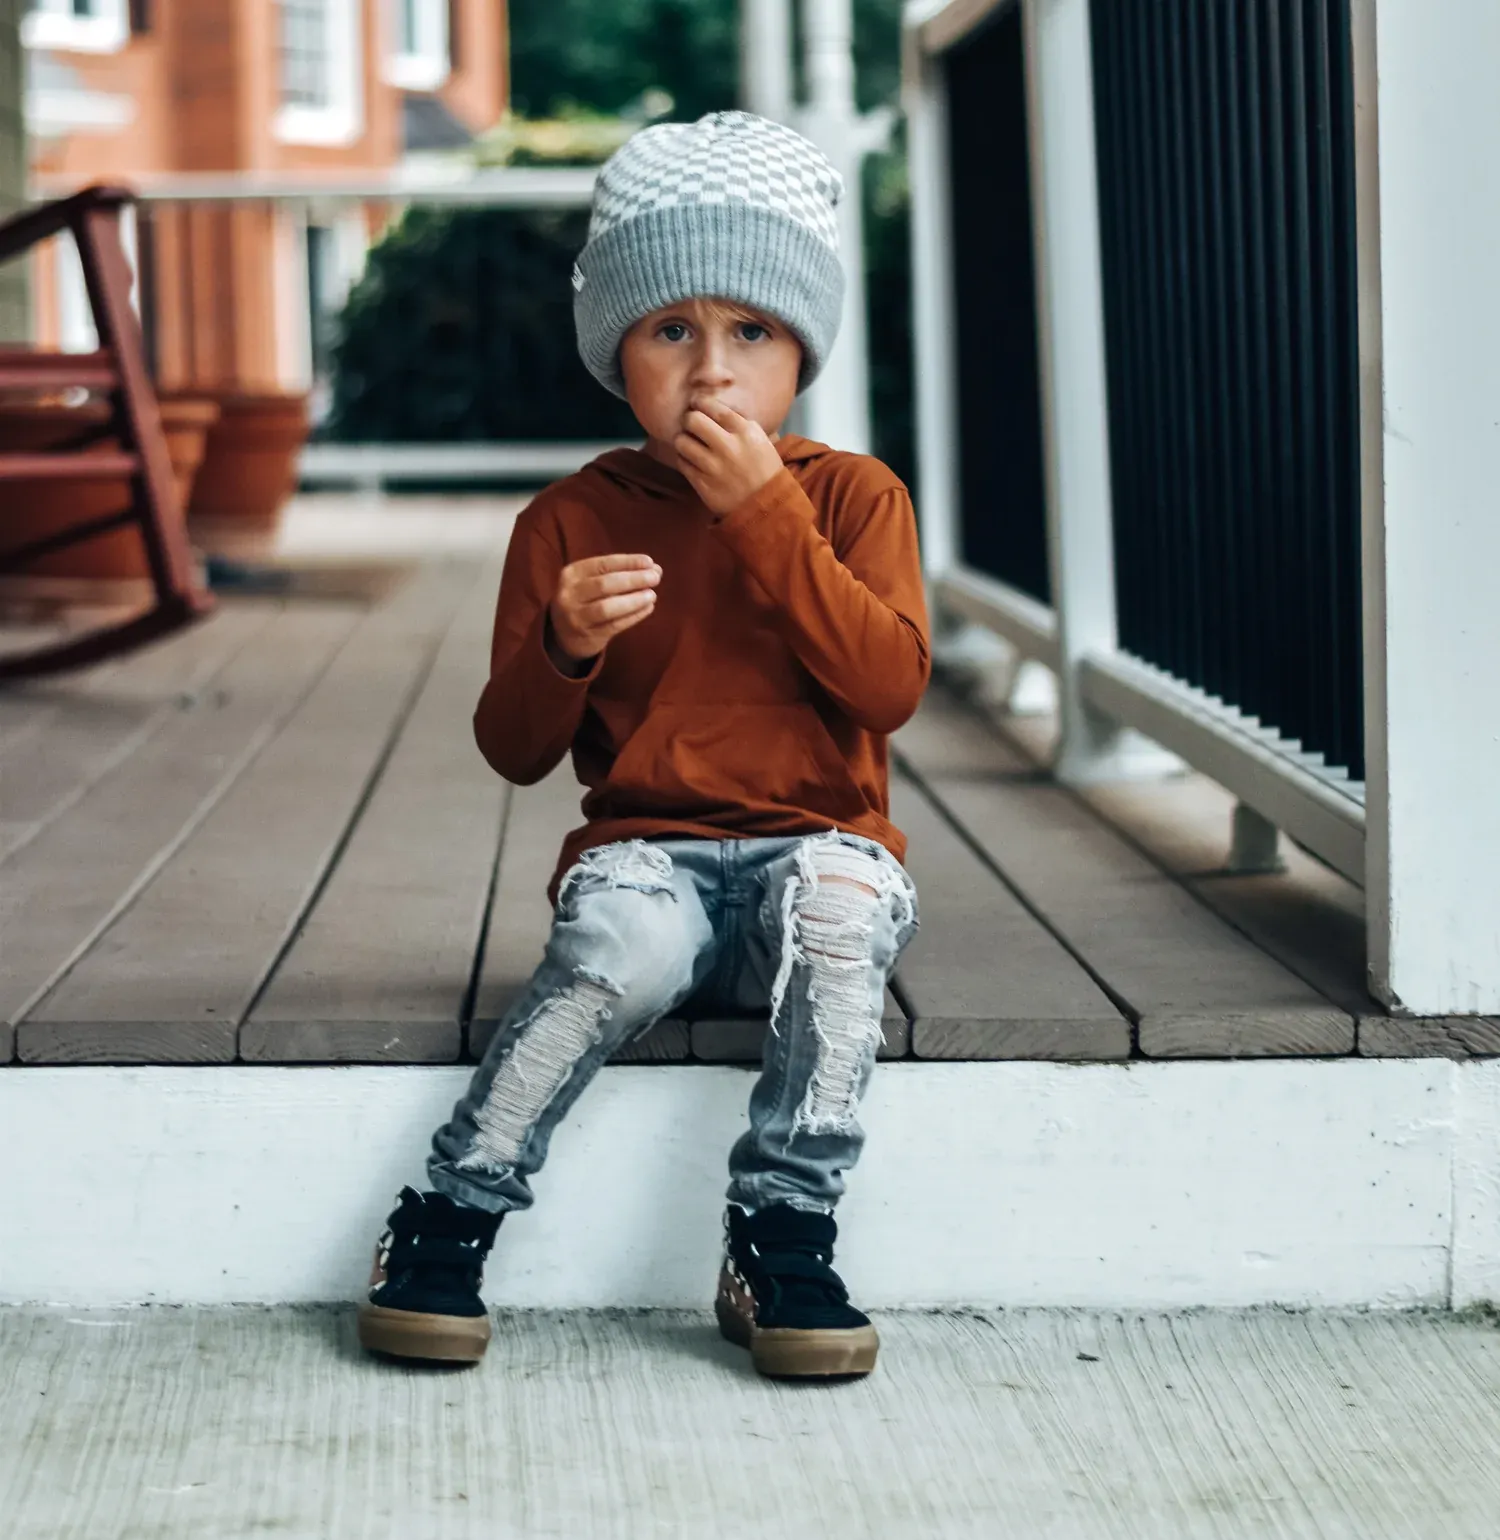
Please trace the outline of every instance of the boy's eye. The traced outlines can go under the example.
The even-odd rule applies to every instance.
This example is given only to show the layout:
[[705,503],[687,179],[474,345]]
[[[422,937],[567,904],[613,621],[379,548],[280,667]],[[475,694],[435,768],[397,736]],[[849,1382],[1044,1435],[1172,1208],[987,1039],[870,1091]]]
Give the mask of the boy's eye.
[[741,325],[741,337],[748,342],[756,342],[769,335],[767,328],[760,323],[746,322]]
[[687,328],[683,323],[674,322],[665,324],[660,330],[659,335],[668,341],[673,342],[680,341],[686,336]]

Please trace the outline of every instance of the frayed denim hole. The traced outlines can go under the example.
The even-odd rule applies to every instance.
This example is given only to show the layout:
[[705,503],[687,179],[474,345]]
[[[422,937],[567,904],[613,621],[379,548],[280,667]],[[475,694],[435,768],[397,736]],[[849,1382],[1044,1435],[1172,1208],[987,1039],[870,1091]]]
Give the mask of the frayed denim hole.
[[559,887],[556,915],[563,918],[577,918],[576,898],[586,893],[623,889],[648,894],[663,894],[678,902],[674,883],[675,869],[669,855],[659,847],[642,840],[618,842],[586,851],[564,876]]
[[899,926],[915,921],[915,893],[908,876],[885,852],[875,853],[837,833],[804,839],[797,849],[796,871],[786,880],[780,903],[782,958],[771,993],[771,1030],[778,1031],[780,1012],[796,966],[806,969],[806,992],[818,1056],[803,1100],[793,1118],[793,1133],[845,1134],[854,1124],[866,1062],[878,1048],[881,1032],[880,1012],[870,1005],[870,976],[874,961],[875,920],[882,906],[889,903]]
[[502,1173],[514,1168],[535,1126],[579,1063],[601,1040],[603,1024],[612,1017],[611,1003],[622,997],[622,989],[600,975],[580,968],[571,983],[544,999],[522,1028],[493,1076],[484,1101],[475,1116],[476,1133],[470,1149],[456,1163],[456,1169]]

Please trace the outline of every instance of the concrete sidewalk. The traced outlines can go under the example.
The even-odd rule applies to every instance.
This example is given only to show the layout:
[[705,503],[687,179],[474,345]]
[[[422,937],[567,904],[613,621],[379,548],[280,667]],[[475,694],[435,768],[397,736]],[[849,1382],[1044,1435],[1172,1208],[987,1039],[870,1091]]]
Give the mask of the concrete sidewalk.
[[0,1527],[7,1540],[504,1540],[547,1536],[564,1540],[900,1537],[1115,1540],[1239,1537],[1494,1537],[1500,1524],[1500,1334],[1485,1320],[1421,1315],[1004,1313],[884,1316],[882,1367],[863,1384],[803,1388],[762,1382],[699,1314],[503,1314],[488,1361],[475,1371],[413,1372],[360,1357],[350,1310],[158,1310],[93,1314],[0,1310]]

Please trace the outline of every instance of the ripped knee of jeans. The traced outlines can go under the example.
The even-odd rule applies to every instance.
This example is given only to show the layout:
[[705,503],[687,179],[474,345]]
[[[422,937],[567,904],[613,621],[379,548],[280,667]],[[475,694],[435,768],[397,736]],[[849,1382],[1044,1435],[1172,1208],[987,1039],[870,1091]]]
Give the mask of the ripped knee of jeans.
[[457,1163],[459,1169],[499,1172],[515,1166],[533,1129],[580,1061],[601,1039],[602,1029],[623,991],[609,980],[579,969],[569,985],[545,999],[522,1028],[498,1067],[475,1119],[476,1130],[471,1148]]
[[868,1057],[877,1048],[882,1027],[871,972],[875,965],[876,922],[882,913],[894,911],[898,926],[915,917],[910,884],[900,870],[834,835],[806,839],[797,850],[797,865],[781,896],[781,960],[771,994],[771,1027],[776,1031],[795,968],[803,967],[818,1055],[805,1097],[794,1116],[793,1129],[816,1134],[843,1132],[853,1125]]

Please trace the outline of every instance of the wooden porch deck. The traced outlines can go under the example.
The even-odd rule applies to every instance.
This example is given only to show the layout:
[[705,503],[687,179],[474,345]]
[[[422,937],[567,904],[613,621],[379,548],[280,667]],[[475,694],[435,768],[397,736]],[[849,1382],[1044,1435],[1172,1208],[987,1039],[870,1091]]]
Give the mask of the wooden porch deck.
[[[313,595],[228,599],[213,620],[144,654],[67,680],[0,693],[0,1063],[449,1062],[477,1054],[539,956],[549,919],[543,888],[563,832],[576,820],[578,791],[566,769],[534,789],[505,788],[473,751],[468,720],[483,677],[500,556],[490,548],[410,558],[401,579],[365,601]],[[908,833],[925,923],[901,966],[886,1019],[886,1057],[1053,1060],[1495,1051],[1500,1026],[1390,1022],[1365,995],[1358,891],[1295,852],[1284,877],[1222,876],[1228,800],[1197,777],[1081,798],[1048,783],[1024,745],[938,689],[899,739],[894,815]],[[662,1022],[627,1052],[632,1060],[734,1062],[759,1056],[759,1022]]]

